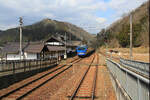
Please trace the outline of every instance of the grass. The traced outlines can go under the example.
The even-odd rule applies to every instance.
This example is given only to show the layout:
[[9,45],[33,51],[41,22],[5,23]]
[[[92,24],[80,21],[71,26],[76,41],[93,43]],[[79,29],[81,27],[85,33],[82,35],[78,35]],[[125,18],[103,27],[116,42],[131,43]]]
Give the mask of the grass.
[[[150,62],[149,59],[150,61],[149,56],[149,47],[140,47],[136,48],[133,48],[132,55],[133,53],[133,60],[141,61],[146,62]],[[108,51],[111,50],[115,50],[120,52],[120,56],[119,53],[113,53],[112,56],[117,57],[121,57],[126,59],[130,59],[130,51],[129,53],[130,48],[108,48]],[[103,47],[99,49],[101,52],[106,53],[106,49],[107,50],[105,47]]]
[[[149,53],[149,47],[140,47],[136,48],[132,48],[132,52],[135,53]],[[108,50],[116,50],[122,53],[129,53],[130,49],[131,48],[108,48]],[[103,50],[107,50],[106,49],[105,47],[103,47],[99,49]]]

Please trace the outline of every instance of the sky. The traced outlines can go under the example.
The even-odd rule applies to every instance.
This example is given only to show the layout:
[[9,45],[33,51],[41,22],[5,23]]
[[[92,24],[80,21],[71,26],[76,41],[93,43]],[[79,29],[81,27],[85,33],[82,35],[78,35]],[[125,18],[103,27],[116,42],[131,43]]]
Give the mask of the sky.
[[29,25],[42,20],[42,19],[47,18],[55,20],[68,22],[76,25],[91,33],[91,34],[95,34],[99,32],[102,28],[106,28],[107,27],[114,22],[119,19],[124,15],[135,9],[148,0],[0,0],[0,30],[5,30],[11,28],[13,28],[19,26],[19,17],[23,17],[23,25]]

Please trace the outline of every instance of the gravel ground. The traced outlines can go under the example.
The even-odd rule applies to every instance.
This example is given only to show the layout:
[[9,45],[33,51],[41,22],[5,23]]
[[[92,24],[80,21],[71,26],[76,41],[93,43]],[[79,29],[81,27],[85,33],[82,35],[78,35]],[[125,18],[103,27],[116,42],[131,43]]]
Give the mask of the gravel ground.
[[[30,94],[23,100],[68,100],[69,96],[73,93],[73,91],[77,85],[82,76],[87,68],[87,65],[80,65],[83,64],[90,64],[91,60],[92,60],[92,56],[88,58],[86,58],[77,64],[76,64],[72,67],[67,70],[60,75],[59,75],[52,80],[48,82],[44,85],[39,88],[35,91],[32,92],[32,94]],[[99,60],[98,73],[97,77],[96,94],[96,100],[116,100],[116,96],[110,79],[109,73],[105,65],[105,58],[103,55],[99,54]],[[24,80],[23,81],[13,85],[14,86],[8,87],[10,88],[14,88],[18,86],[22,83],[26,81]],[[98,61],[94,60],[94,64],[96,64],[96,62]],[[33,79],[32,78],[32,77],[28,79],[25,80]],[[0,91],[1,94],[3,92],[1,91]],[[61,64],[65,62],[63,60],[63,62]]]
[[[48,99],[55,100],[68,100],[69,96],[71,96],[71,94],[72,94],[74,89],[75,89],[77,85],[84,73],[87,68],[87,66],[78,66],[78,64],[76,65],[74,65],[74,74],[66,81],[64,83],[61,87],[56,93],[55,91],[55,94]],[[85,59],[79,63],[84,63],[82,62],[89,64],[89,62],[90,64],[89,59],[85,58],[87,59]]]
[[[98,56],[100,57],[99,64],[101,66],[98,66],[97,84],[96,89],[96,100],[116,100],[116,96],[111,82],[108,70],[106,70],[108,69],[104,66],[101,65],[105,65],[105,57],[101,55]],[[49,98],[52,100],[68,100],[68,96],[70,96],[77,85],[84,72],[83,70],[85,70],[87,66],[84,66],[80,67],[80,70],[77,71],[76,74],[75,74],[66,81],[65,82],[60,89],[56,92],[55,93],[54,95]],[[94,63],[96,63],[96,60],[94,60]],[[79,68],[79,66],[77,67],[75,68]],[[85,61],[84,63],[86,63]]]
[[97,86],[96,91],[96,99],[94,100],[116,100],[116,96],[112,85],[108,70],[107,70],[106,66],[98,66],[98,73],[97,80],[97,84],[96,88]]
[[[68,79],[72,79],[70,78],[76,73],[74,72],[78,72],[82,69],[78,68],[74,68],[77,66],[74,66],[70,68],[64,72],[60,75],[59,75],[52,80],[47,83],[41,87],[36,90],[37,91],[31,92],[33,93],[29,95],[23,100],[54,100],[56,99],[51,99],[51,96],[54,96],[58,91],[58,90],[62,89],[64,90],[62,87],[64,84]],[[62,100],[63,98],[61,96],[55,96],[58,97],[62,98],[57,100]],[[85,59],[84,62],[86,62]]]
[[[45,75],[44,74],[49,72],[49,71],[57,68],[58,66],[55,67],[55,68],[48,70],[44,72],[39,73],[33,76],[23,80],[10,86],[7,88],[1,89],[0,92],[0,96],[7,93],[12,90],[17,88],[18,87],[22,86],[22,84],[28,83],[28,82],[41,76],[41,75]],[[66,59],[69,60],[71,59]],[[73,58],[72,57],[72,59],[73,59]],[[34,100],[34,99],[33,98],[33,100]]]
[[[62,87],[58,90],[59,91],[55,93],[51,98],[51,100],[68,100],[69,96],[71,95],[73,90],[74,90],[76,85],[77,85],[79,81],[82,76],[82,73],[83,75],[84,71],[82,71],[86,69],[86,66],[82,66],[80,71],[76,72],[76,75],[74,75],[64,83]],[[79,78],[76,78],[77,77]]]

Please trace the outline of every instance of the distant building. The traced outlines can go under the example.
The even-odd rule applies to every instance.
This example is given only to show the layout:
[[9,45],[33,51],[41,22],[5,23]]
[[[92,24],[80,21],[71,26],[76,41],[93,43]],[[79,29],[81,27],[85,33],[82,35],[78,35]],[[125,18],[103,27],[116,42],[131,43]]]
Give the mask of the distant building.
[[[60,38],[56,38],[52,36],[52,37],[51,37],[45,41],[45,45],[47,45],[47,46],[58,46],[58,47],[64,47],[64,49],[66,49],[66,51],[67,53],[75,52],[75,49],[77,45],[75,45],[74,43],[77,42],[77,41],[71,41],[71,42],[69,41],[69,42],[67,41],[66,43],[65,41]],[[66,48],[65,48],[66,45]],[[79,41],[78,41],[79,42]]]
[[[44,53],[43,54],[44,50],[44,44],[40,43],[24,43],[26,42],[22,43],[23,58],[24,59],[39,59],[43,57]],[[6,44],[3,49],[4,50],[2,50],[5,55],[5,59],[8,60],[18,60],[22,59],[20,57],[20,46],[19,42],[12,42],[7,44]]]
[[[45,41],[43,42],[24,42],[22,43],[23,59],[29,60],[30,59],[37,59],[52,58],[52,57],[55,58],[59,58],[59,59],[64,57],[65,53],[65,49],[67,53],[70,53],[75,52],[75,49],[79,43],[79,41],[72,41],[71,43],[67,43],[64,41],[58,38],[56,38],[52,36],[53,37],[51,37]],[[21,59],[20,54],[20,43],[18,42],[13,42],[6,44],[2,50],[2,51],[5,56],[4,58],[7,60],[19,60]]]
[[44,53],[46,50],[46,48],[43,43],[39,43],[37,44],[29,44],[24,50],[24,58],[27,59],[39,59],[44,58]]

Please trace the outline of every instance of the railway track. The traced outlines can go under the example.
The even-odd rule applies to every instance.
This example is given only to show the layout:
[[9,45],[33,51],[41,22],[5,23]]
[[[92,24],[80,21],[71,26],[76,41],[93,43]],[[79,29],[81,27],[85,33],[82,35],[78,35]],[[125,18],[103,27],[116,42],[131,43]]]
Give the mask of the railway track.
[[[77,86],[70,97],[70,100],[79,99],[90,99],[94,100],[95,96],[95,92],[96,84],[97,74],[98,66],[96,66],[92,66],[92,64],[95,58],[95,56],[94,56],[90,64],[82,77]],[[97,65],[98,65],[98,55],[97,57]]]
[[81,58],[78,58],[70,62],[70,66],[69,64],[56,67],[52,69],[51,70],[38,75],[38,76],[35,77],[25,82],[20,85],[20,83],[18,86],[10,88],[11,89],[5,89],[3,93],[1,90],[0,96],[0,100],[4,100],[13,99],[18,100],[22,99],[33,92],[34,91],[39,88],[45,84],[49,81],[51,80],[62,73],[68,69],[74,64],[82,60]]

